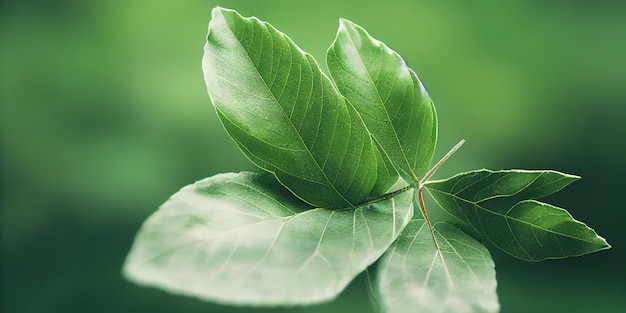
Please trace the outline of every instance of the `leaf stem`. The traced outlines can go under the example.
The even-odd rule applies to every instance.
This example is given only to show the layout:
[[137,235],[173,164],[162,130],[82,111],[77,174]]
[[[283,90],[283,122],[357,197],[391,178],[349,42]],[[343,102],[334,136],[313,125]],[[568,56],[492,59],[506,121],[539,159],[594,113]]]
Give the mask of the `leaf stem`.
[[432,176],[437,170],[444,163],[466,142],[462,139],[424,175],[422,179],[419,183],[419,186],[416,192],[417,192],[418,201],[421,212],[429,228],[432,238],[437,250],[440,250],[440,247],[436,239],[434,228],[426,210],[425,203],[423,198],[423,194],[422,190],[424,185]]
[[[356,206],[357,207],[359,207],[369,205],[378,202],[386,200],[391,198],[398,194],[405,192],[414,188],[411,184],[401,188],[383,195],[378,198],[362,203]],[[353,209],[354,207],[350,207],[352,208],[345,208],[348,209]]]
[[436,239],[434,231],[434,228],[430,219],[427,213],[424,200],[423,197],[422,190],[421,188],[417,191],[419,206],[421,211],[429,228],[433,241],[438,251],[439,249],[440,251],[440,247]]
[[446,161],[466,142],[463,138],[459,143],[458,143],[443,157],[425,174],[420,182],[419,188],[420,192],[420,198],[421,196],[421,190],[423,186],[437,170]]

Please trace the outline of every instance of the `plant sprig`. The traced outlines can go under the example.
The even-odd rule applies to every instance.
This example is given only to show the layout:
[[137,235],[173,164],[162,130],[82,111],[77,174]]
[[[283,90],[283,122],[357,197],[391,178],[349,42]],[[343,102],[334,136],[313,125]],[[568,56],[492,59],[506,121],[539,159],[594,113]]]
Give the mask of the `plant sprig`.
[[[580,177],[553,171],[501,170],[479,170],[461,173],[445,180],[431,180],[432,175],[465,141],[460,142],[436,164],[430,167],[437,140],[437,119],[434,104],[414,71],[410,69],[400,55],[348,20],[341,19],[337,36],[326,54],[330,77],[324,74],[313,57],[300,49],[289,37],[258,18],[245,18],[233,10],[214,8],[202,63],[209,95],[224,128],[244,154],[263,171],[218,174],[182,188],[149,217],[140,230],[124,265],[124,275],[133,282],[224,304],[258,306],[284,306],[312,304],[332,300],[358,275],[379,259],[374,285],[369,288],[372,298],[384,312],[495,312],[499,310],[493,261],[482,240],[522,260],[533,261],[582,255],[610,248],[606,241],[563,209],[536,200],[562,189]],[[443,210],[453,215],[480,237],[481,242],[450,224],[430,220],[423,200],[426,190]]]

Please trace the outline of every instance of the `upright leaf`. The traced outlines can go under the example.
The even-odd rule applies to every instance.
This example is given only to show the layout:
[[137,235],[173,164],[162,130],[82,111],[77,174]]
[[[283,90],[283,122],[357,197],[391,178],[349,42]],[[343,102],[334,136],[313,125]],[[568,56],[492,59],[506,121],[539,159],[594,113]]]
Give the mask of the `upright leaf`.
[[129,279],[140,284],[159,287],[174,293],[188,295],[221,303],[262,306],[308,304],[332,299],[357,275],[379,258],[396,238],[411,217],[413,212],[410,193],[399,194],[392,198],[346,210],[314,209],[293,196],[269,174],[232,173],[216,175],[185,187],[177,193],[146,221],[139,233],[127,258],[124,271]]
[[375,140],[404,179],[409,182],[418,183],[418,179],[427,171],[435,149],[437,133],[436,113],[431,99],[414,72],[408,67],[400,56],[384,44],[370,36],[363,28],[347,20],[341,19],[338,34],[327,55],[327,61],[331,75],[342,93],[358,111]]
[[455,313],[460,312],[498,312],[499,306],[496,291],[496,280],[493,260],[484,246],[466,234],[449,224],[441,223],[435,225],[435,235],[439,248],[434,244],[432,236],[424,220],[412,220],[403,231],[400,236],[384,255],[379,265],[377,282],[379,302],[384,313],[427,312]]
[[330,81],[321,71],[312,56],[304,52],[285,35],[270,25],[255,18],[244,18],[234,11],[216,7],[212,14],[203,61],[204,74],[208,92],[219,117],[227,131],[247,157],[262,169],[274,173],[280,182],[303,200],[315,206],[330,208],[343,208],[358,205],[371,195],[373,190],[384,190],[394,183],[396,179],[387,177],[378,180],[377,159],[371,138],[357,112],[349,106]]
[[522,260],[531,261],[577,256],[609,248],[606,241],[583,223],[576,220],[566,211],[560,208],[533,200],[555,193],[580,177],[552,171],[537,171],[509,170],[499,171],[479,170],[460,174],[445,180],[429,182],[425,186],[437,203],[445,210],[472,226],[475,230],[500,249]]

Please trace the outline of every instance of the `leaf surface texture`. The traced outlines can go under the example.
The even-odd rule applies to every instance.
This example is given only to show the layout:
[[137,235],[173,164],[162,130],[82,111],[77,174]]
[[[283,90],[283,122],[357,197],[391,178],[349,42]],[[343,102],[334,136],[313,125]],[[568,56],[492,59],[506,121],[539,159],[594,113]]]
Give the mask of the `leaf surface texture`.
[[362,27],[342,18],[336,38],[327,54],[327,60],[330,72],[340,91],[357,110],[374,138],[384,153],[405,180],[417,184],[420,177],[427,171],[434,152],[437,135],[437,123],[435,110],[431,99],[414,72],[397,53],[381,42],[372,37]]
[[383,163],[360,116],[346,101],[320,69],[313,57],[304,52],[285,35],[269,24],[254,18],[244,18],[234,11],[216,7],[212,14],[203,61],[203,68],[208,92],[219,117],[227,131],[246,156],[259,167],[274,174],[280,182],[303,200],[315,206],[329,208],[345,208],[363,203],[368,197],[382,195],[398,179],[389,174],[382,176],[386,171],[378,168]]
[[265,306],[307,304],[331,300],[357,275],[379,258],[397,237],[412,215],[411,196],[408,192],[389,199],[348,210],[334,210],[314,208],[294,197],[269,174],[229,173],[214,176],[185,187],[164,204],[142,226],[125,264],[125,275],[131,280],[140,284],[159,287],[174,293],[189,295],[221,303]]
[[483,236],[497,247],[517,258],[528,261],[536,261],[582,255],[609,248],[607,242],[594,231],[583,223],[575,220],[566,210],[534,200],[558,191],[580,177],[552,171],[505,170],[499,171],[479,170],[460,174],[445,180],[430,182],[425,186],[435,200],[443,209],[472,226],[475,231]]
[[441,223],[435,225],[435,235],[439,248],[434,244],[432,236],[424,220],[412,220],[382,258],[378,269],[377,284],[379,301],[383,312],[390,313],[419,312],[428,312],[455,313],[460,312],[487,313],[498,312],[499,306],[496,290],[496,280],[493,260],[485,247],[473,238],[449,224]]

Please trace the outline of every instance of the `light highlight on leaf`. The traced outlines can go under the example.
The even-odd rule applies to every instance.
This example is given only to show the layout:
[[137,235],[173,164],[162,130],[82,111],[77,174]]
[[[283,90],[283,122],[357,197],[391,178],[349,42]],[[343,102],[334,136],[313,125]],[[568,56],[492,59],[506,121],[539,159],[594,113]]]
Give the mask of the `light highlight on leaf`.
[[124,270],[126,277],[139,284],[159,287],[171,292],[223,303],[263,306],[307,304],[330,300],[343,290],[352,279],[380,257],[397,237],[412,215],[411,193],[399,194],[392,198],[349,210],[315,209],[295,198],[269,174],[231,173],[217,175],[185,187],[164,204],[143,225],[128,256]]
[[383,312],[388,313],[423,312],[458,313],[498,312],[499,306],[496,291],[496,282],[494,264],[488,251],[483,245],[450,224],[440,223],[435,225],[435,237],[441,250],[436,248],[432,237],[424,220],[411,220],[400,236],[384,255],[379,265],[377,278],[378,298]]

